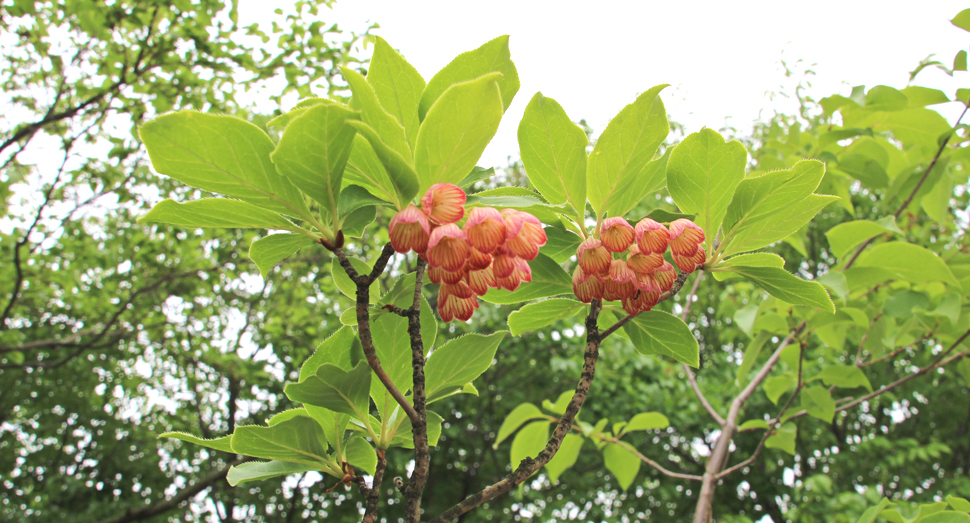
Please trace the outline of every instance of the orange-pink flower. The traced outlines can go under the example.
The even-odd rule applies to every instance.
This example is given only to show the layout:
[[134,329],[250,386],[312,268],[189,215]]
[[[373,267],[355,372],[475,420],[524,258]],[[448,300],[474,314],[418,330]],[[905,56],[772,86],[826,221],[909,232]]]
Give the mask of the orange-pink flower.
[[659,302],[660,294],[659,292],[646,292],[641,290],[633,297],[622,300],[622,305],[625,311],[631,315],[635,315],[639,313],[648,311]]
[[426,254],[428,263],[433,267],[439,266],[448,271],[455,272],[461,270],[469,256],[470,250],[463,231],[456,225],[452,223],[435,228],[431,233]]
[[489,254],[506,242],[507,224],[502,215],[495,209],[487,207],[477,207],[472,209],[464,226],[464,230],[469,243],[476,249],[482,253]]
[[444,322],[449,322],[455,319],[462,321],[467,321],[472,317],[474,310],[479,307],[478,299],[474,296],[467,298],[460,298],[454,295],[448,295],[443,300],[439,294],[438,307],[438,312]]
[[626,220],[621,217],[612,217],[604,220],[600,234],[600,239],[602,243],[609,251],[617,253],[626,251],[636,239],[636,231]]
[[479,296],[485,295],[489,288],[497,288],[498,284],[491,267],[487,267],[481,270],[472,270],[468,271],[465,280],[474,293]]
[[504,278],[496,278],[498,288],[500,288],[509,291],[514,291],[518,288],[522,281],[519,275],[519,271],[513,271],[508,277]]
[[650,218],[644,218],[636,225],[635,229],[637,238],[636,241],[642,254],[662,254],[668,249],[669,232],[663,225]]
[[513,209],[506,209],[501,212],[507,225],[506,240],[506,247],[515,255],[529,261],[534,260],[538,254],[540,247],[546,244],[547,238],[540,221],[534,216],[527,212],[517,211]]
[[669,241],[672,254],[676,255],[689,257],[694,255],[697,251],[698,247],[705,241],[705,235],[702,229],[692,221],[685,219],[678,219],[671,223],[670,228],[670,237]]
[[577,251],[577,256],[579,265],[587,275],[598,275],[605,274],[609,269],[612,262],[612,255],[602,244],[600,240],[590,237],[581,243]]
[[638,290],[635,284],[635,279],[623,282],[619,282],[611,278],[605,277],[600,277],[604,287],[603,299],[606,301],[613,301],[626,299],[632,297]]
[[439,301],[442,297],[455,296],[464,299],[474,296],[475,294],[469,285],[462,279],[455,283],[442,283],[439,290]]
[[643,273],[648,273],[653,271],[663,265],[664,260],[662,254],[656,253],[643,253],[637,243],[630,246],[627,261],[628,266],[635,271]]
[[434,223],[447,224],[456,222],[464,216],[464,207],[467,198],[465,192],[458,186],[451,184],[433,184],[421,199],[422,208]]
[[452,284],[462,280],[465,275],[465,270],[453,271],[449,271],[439,266],[429,266],[427,272],[429,280],[433,283],[439,284],[442,283],[448,283]]
[[680,270],[686,273],[690,273],[695,272],[696,268],[704,264],[706,260],[706,254],[704,248],[699,246],[696,253],[692,256],[681,256],[677,254],[672,254],[672,257]]
[[408,205],[405,209],[398,212],[391,220],[389,230],[390,241],[395,251],[399,253],[406,253],[412,250],[419,253],[426,252],[431,232],[427,217],[413,205]]
[[516,257],[514,260],[515,266],[515,273],[519,278],[523,282],[532,282],[532,272],[531,267],[525,259],[520,258]]
[[674,282],[676,279],[676,272],[674,268],[670,263],[665,261],[663,265],[653,273],[653,277],[657,282],[662,292],[669,291],[673,286]]
[[586,273],[581,266],[577,266],[573,274],[572,280],[574,293],[581,302],[588,303],[595,299],[602,299],[604,294],[604,286],[601,280],[595,276]]
[[469,270],[481,270],[490,266],[493,258],[490,254],[485,254],[473,247],[471,247],[469,256],[466,267]]
[[516,265],[515,261],[516,257],[505,249],[501,249],[493,255],[492,268],[497,279],[503,279],[508,277],[515,271]]

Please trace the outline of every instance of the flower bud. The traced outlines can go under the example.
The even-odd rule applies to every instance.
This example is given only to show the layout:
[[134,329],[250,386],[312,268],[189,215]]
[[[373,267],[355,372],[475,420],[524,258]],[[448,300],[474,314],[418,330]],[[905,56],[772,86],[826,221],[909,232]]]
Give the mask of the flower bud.
[[466,266],[467,270],[481,270],[490,266],[492,262],[493,258],[490,254],[485,254],[473,247],[472,246]]
[[458,186],[451,184],[433,184],[421,199],[422,208],[432,221],[439,224],[448,224],[456,222],[464,216],[465,211],[464,207],[467,198],[465,192]]
[[653,277],[657,282],[662,292],[668,292],[673,286],[674,282],[676,279],[676,272],[674,268],[670,263],[665,261],[663,265],[653,273]]
[[636,231],[626,220],[621,217],[612,217],[604,220],[602,226],[600,234],[600,239],[603,245],[611,252],[620,253],[626,251],[636,239]]
[[391,220],[389,230],[389,235],[392,246],[396,252],[404,254],[412,250],[419,253],[424,253],[427,249],[431,231],[427,217],[413,205],[408,205],[405,209],[398,212]]
[[516,267],[515,256],[503,249],[495,253],[491,266],[497,279],[503,279],[512,275]]

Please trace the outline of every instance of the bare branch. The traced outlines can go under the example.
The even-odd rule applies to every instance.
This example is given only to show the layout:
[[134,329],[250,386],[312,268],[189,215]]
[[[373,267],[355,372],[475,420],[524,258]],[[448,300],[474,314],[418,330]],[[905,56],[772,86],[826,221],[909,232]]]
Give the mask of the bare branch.
[[415,456],[415,465],[409,482],[405,490],[406,515],[408,523],[418,523],[421,519],[421,502],[430,469],[430,454],[427,427],[426,397],[424,368],[426,363],[420,323],[420,302],[426,264],[420,257],[417,262],[414,295],[411,308],[407,312],[408,316],[408,332],[411,343],[412,357],[412,397],[418,420],[412,423],[412,432]]

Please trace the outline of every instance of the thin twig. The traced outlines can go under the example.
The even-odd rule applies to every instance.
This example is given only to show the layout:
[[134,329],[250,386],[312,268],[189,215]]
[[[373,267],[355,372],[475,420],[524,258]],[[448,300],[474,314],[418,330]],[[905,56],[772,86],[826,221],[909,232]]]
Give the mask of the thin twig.
[[[702,405],[719,426],[723,427],[725,423],[724,419],[710,403],[700,388],[695,375],[689,365],[682,363],[682,367],[698,399]],[[681,320],[686,323],[694,297],[695,297],[702,279],[705,273],[700,272],[697,276],[687,297],[681,315]]]

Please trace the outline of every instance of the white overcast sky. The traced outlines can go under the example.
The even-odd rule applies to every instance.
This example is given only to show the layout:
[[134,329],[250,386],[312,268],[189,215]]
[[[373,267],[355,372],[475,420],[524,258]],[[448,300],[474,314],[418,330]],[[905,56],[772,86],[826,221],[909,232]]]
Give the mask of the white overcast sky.
[[[347,30],[362,30],[374,21],[381,26],[375,31],[401,52],[427,80],[455,56],[502,34],[511,34],[510,45],[522,85],[480,165],[504,166],[507,156],[518,156],[516,128],[528,101],[537,90],[559,101],[574,121],[584,117],[596,131],[602,131],[612,116],[644,90],[662,82],[672,85],[661,94],[672,120],[685,124],[688,133],[706,127],[736,126],[742,133],[762,114],[769,116],[773,108],[794,112],[798,105],[768,99],[766,92],[794,86],[795,80],[785,80],[780,63],[783,58],[791,62],[800,59],[815,71],[813,92],[819,97],[839,91],[846,95],[854,84],[904,86],[918,62],[932,53],[949,65],[956,51],[970,47],[970,35],[948,21],[969,4],[950,0],[927,0],[920,2],[882,2],[853,0],[800,2],[772,1],[615,1],[611,0],[542,2],[529,0],[460,1],[456,0],[337,0],[331,13],[324,9],[321,16]],[[943,88],[952,99],[956,87],[970,87],[970,73],[958,73],[957,81],[936,70],[923,72],[916,83]],[[240,1],[240,22],[266,20],[279,2]]]

